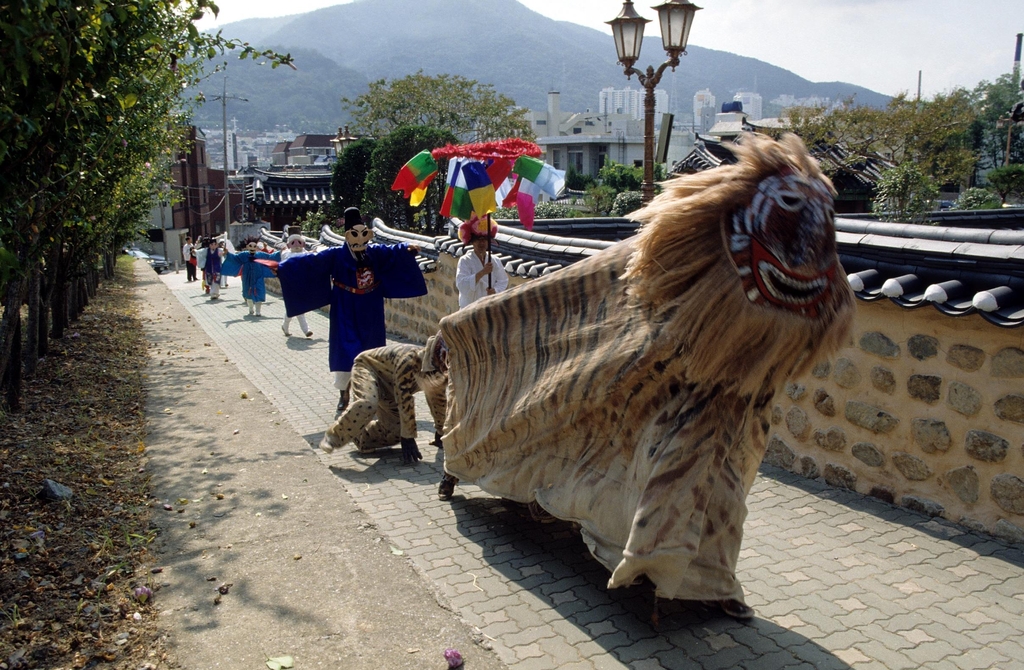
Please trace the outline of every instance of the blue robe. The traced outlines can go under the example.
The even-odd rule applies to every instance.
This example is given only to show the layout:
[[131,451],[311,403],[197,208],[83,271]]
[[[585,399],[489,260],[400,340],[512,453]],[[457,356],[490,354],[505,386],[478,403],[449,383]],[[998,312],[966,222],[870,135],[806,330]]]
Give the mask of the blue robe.
[[320,252],[286,259],[277,269],[288,317],[295,316],[330,304],[330,371],[351,371],[355,356],[365,350],[387,345],[384,315],[384,298],[415,298],[427,294],[426,284],[415,257],[405,243],[395,245],[368,245],[364,259],[374,275],[375,288],[359,293],[337,287],[335,281],[351,289],[358,287],[356,273],[357,263],[347,245],[325,249]]
[[266,298],[265,284],[264,279],[268,277],[274,277],[272,268],[256,261],[258,260],[273,261],[280,261],[280,252],[269,254],[262,252],[251,253],[247,251],[242,251],[228,254],[224,259],[222,273],[229,276],[236,276],[241,273],[243,299],[250,300],[254,302],[265,302]]
[[219,277],[222,272],[222,260],[219,253],[215,252],[211,254],[209,248],[205,248],[197,253],[197,261],[202,267],[205,283],[209,285],[219,280]]

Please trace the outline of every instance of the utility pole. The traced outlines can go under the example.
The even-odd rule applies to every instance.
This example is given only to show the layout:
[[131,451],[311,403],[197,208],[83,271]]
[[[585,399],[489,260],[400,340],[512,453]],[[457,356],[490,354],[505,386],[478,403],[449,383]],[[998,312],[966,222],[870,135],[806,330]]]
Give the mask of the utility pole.
[[222,115],[223,149],[224,161],[223,165],[224,173],[225,185],[222,203],[224,210],[224,232],[227,232],[230,224],[230,209],[228,171],[228,153],[226,104],[228,99],[244,102],[249,102],[244,98],[236,96],[228,96],[226,90],[227,77],[225,73],[223,85],[223,92],[221,96],[212,96],[213,101],[219,99],[222,103]]

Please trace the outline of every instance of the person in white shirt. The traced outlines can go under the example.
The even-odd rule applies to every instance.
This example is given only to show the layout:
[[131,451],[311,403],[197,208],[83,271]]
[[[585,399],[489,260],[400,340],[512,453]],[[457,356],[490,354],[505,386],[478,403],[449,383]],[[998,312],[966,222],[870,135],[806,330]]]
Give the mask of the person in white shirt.
[[[303,256],[308,253],[305,248],[305,242],[303,236],[299,234],[292,234],[287,238],[286,245],[286,249],[281,252],[281,263],[290,258]],[[305,314],[301,314],[296,317],[302,332],[304,333],[307,338],[312,337],[313,334],[307,324]],[[286,316],[282,325],[282,331],[286,337],[290,337],[289,327],[292,317]]]
[[196,257],[194,253],[194,248],[191,236],[186,236],[182,251],[182,258],[186,268],[187,282],[191,282],[197,280],[196,263]]
[[487,224],[491,219],[482,220],[474,213],[469,220],[459,226],[459,238],[464,244],[471,245],[472,249],[465,252],[458,261],[456,276],[456,286],[459,296],[459,309],[464,308],[479,299],[505,290],[508,286],[509,280],[503,264],[488,251],[489,240],[495,238],[498,226],[492,222],[488,231]]

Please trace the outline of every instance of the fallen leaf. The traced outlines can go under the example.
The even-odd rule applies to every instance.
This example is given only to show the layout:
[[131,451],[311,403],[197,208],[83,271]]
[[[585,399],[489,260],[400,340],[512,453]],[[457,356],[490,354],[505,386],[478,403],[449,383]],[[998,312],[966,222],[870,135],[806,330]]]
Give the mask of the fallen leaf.
[[288,500],[288,496],[284,494],[282,494],[282,499]]
[[299,554],[297,554],[293,556],[293,560],[297,560],[295,561],[301,560],[302,556]]
[[393,546],[390,546],[390,550],[393,555],[399,556],[404,555],[404,551],[397,548]]
[[248,399],[248,395],[247,392],[243,392],[245,391],[241,392],[240,397],[242,399]]
[[279,657],[269,658],[266,664],[270,670],[286,670],[294,667],[294,659],[290,656],[281,656]]

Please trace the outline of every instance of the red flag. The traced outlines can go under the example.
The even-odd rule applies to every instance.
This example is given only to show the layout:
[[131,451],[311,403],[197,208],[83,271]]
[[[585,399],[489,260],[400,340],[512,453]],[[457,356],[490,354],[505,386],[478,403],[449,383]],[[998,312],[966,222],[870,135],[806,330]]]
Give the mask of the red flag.
[[512,168],[512,162],[504,158],[495,158],[490,163],[486,169],[488,175],[492,183],[496,189],[505,181],[511,172]]
[[517,177],[517,178],[513,186],[503,199],[501,207],[508,208],[516,206],[517,198],[522,177]]

